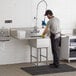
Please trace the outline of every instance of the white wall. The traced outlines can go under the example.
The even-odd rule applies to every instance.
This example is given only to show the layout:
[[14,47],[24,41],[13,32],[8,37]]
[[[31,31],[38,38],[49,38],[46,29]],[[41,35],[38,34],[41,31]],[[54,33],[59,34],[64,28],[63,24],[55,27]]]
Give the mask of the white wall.
[[26,62],[30,62],[30,52],[29,54],[30,51],[28,43],[28,41],[24,40],[20,40],[12,38],[11,39],[10,41],[0,42],[0,65],[3,64],[8,64],[19,63]]
[[[27,27],[28,25],[28,28],[31,24],[31,0],[26,0],[28,1],[24,0],[0,0],[0,27],[2,27],[2,26],[10,28],[11,27]],[[10,19],[14,22],[5,24],[4,21],[6,20],[10,20]]]
[[[24,0],[0,0],[0,28],[4,26],[5,27],[11,28],[14,27],[28,27],[35,26],[35,22],[34,18],[36,15],[36,7],[38,3],[41,0],[26,0],[28,1]],[[63,33],[72,33],[72,29],[75,28],[76,28],[76,9],[75,11],[76,3],[75,5],[76,1],[74,0],[46,0],[48,5],[48,9],[54,10],[53,11],[55,16],[56,16],[60,19],[61,29]],[[29,43],[26,41],[21,41],[14,39],[8,42],[0,42],[0,64],[9,64],[14,63],[29,62],[29,46],[27,44]],[[46,4],[42,3],[39,8],[38,15],[38,25],[36,26],[41,26],[41,21],[42,21],[44,17],[43,17],[45,6],[45,5]],[[14,22],[7,24],[9,23],[5,24],[4,22],[5,20],[9,20],[10,19]],[[50,58],[50,52],[49,55],[49,59],[53,59],[52,58],[52,57]]]

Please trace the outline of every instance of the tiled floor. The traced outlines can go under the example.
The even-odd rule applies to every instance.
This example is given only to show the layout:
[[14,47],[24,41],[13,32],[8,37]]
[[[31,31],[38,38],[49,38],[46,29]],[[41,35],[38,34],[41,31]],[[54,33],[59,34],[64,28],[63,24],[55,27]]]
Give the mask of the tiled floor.
[[[33,76],[29,74],[20,69],[22,67],[28,67],[33,65],[29,63],[20,63],[22,64],[18,64],[4,65],[0,65],[0,76]],[[39,75],[36,76],[75,76],[76,76],[76,71],[72,72],[68,72],[62,73],[51,74]],[[65,62],[65,63],[70,65],[74,67],[76,67],[76,60],[75,62],[71,62],[69,63]],[[37,75],[33,75],[35,76]]]

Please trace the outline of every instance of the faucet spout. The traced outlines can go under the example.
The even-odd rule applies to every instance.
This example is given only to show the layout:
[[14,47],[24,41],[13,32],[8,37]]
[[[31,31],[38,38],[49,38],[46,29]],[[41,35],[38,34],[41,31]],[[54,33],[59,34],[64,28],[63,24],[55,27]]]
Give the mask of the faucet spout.
[[39,6],[43,1],[46,5],[45,11],[47,8],[47,2],[45,0],[41,0],[37,5],[36,12],[36,25],[37,27],[37,23],[38,17],[37,19],[38,15],[38,8]]

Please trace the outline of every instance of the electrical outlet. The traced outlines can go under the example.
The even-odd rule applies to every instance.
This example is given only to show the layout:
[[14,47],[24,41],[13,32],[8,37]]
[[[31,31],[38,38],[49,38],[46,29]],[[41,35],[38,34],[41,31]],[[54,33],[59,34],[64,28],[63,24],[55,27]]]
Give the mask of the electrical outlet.
[[5,23],[12,23],[12,20],[5,20]]

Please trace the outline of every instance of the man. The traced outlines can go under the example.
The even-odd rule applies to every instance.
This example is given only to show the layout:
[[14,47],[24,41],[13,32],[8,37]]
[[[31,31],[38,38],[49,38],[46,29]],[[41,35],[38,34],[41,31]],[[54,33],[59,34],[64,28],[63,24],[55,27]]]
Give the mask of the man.
[[53,12],[50,10],[46,10],[45,15],[45,17],[46,15],[49,20],[46,25],[46,26],[42,35],[43,38],[44,36],[48,31],[49,29],[50,31],[50,36],[52,49],[53,59],[53,64],[50,64],[50,67],[52,65],[57,68],[59,65],[59,53],[60,39],[60,32],[59,19],[54,16],[53,17]]

